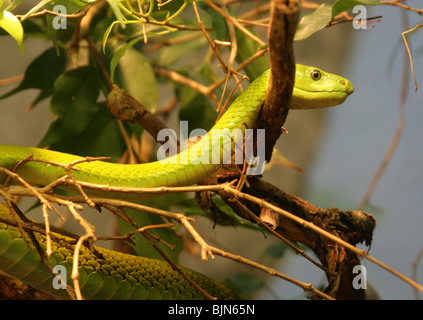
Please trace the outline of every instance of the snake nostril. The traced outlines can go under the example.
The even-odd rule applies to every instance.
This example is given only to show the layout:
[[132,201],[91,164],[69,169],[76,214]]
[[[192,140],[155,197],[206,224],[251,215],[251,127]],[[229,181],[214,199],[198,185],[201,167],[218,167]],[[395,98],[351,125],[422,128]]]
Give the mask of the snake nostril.
[[352,84],[352,83],[345,79],[340,79],[339,82],[341,86],[345,89],[348,94],[352,94],[354,92],[354,88]]

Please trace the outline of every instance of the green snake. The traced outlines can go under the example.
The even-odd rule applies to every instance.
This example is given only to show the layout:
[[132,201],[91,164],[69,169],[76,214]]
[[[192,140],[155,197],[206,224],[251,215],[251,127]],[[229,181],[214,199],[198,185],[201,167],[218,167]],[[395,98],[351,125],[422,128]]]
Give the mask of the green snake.
[[[157,161],[143,164],[119,164],[102,161],[83,162],[73,165],[78,170],[71,170],[74,177],[77,182],[106,186],[130,188],[148,188],[164,186],[188,186],[198,182],[218,169],[222,164],[207,162],[213,151],[222,149],[222,134],[211,134],[211,132],[225,132],[237,129],[252,128],[258,116],[266,96],[270,77],[269,69],[248,86],[234,101],[208,134],[190,148],[168,159],[167,163]],[[99,258],[87,249],[82,249],[79,264],[81,291],[85,299],[183,299],[204,298],[201,294],[166,262],[128,255],[103,249],[98,249],[103,255]],[[38,252],[28,246],[19,230],[15,227],[0,222],[0,269],[32,286],[62,297],[67,298],[66,290],[56,290],[51,287],[54,276],[42,262]],[[317,68],[297,64],[295,82],[290,109],[302,109],[323,108],[341,104],[355,89],[349,80],[326,72]],[[56,163],[67,164],[84,158],[78,156],[42,149],[16,146],[0,145],[0,167],[12,170],[21,161],[31,155],[35,159],[40,159]],[[36,186],[45,186],[68,174],[64,168],[44,162],[30,161],[13,171],[30,184]],[[194,271],[183,269],[190,277],[209,293],[219,299],[237,298],[233,292],[221,284]],[[53,254],[48,259],[51,266],[62,264],[66,266],[69,275],[73,251],[61,246],[54,240]],[[117,190],[107,191],[84,187],[84,191],[89,195],[111,198],[137,200],[140,196]],[[10,218],[10,212],[3,205],[0,209],[1,216]],[[44,246],[44,236],[35,232],[37,240]],[[0,172],[0,184],[4,185],[6,174]],[[11,184],[19,184],[12,179]]]

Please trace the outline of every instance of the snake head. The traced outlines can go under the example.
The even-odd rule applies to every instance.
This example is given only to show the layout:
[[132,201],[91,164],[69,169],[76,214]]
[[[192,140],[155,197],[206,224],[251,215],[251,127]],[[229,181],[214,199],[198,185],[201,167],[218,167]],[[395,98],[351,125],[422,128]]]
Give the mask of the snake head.
[[354,92],[354,86],[350,81],[337,75],[326,72],[318,68],[297,64],[296,69],[295,84],[291,104],[291,109],[305,109],[324,108],[338,105],[344,102],[348,96]]

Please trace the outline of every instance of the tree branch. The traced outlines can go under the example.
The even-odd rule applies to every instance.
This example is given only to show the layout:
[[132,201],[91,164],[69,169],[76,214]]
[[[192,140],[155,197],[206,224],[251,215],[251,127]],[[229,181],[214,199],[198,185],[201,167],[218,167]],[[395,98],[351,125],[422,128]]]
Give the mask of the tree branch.
[[273,0],[271,3],[271,8],[270,27],[268,32],[269,50],[271,70],[271,78],[269,86],[267,98],[264,104],[261,115],[258,120],[257,124],[258,128],[264,128],[266,133],[265,152],[266,161],[270,161],[274,145],[282,132],[281,129],[286,119],[289,109],[295,78],[295,61],[293,49],[293,39],[296,31],[300,9],[300,5],[298,0]]

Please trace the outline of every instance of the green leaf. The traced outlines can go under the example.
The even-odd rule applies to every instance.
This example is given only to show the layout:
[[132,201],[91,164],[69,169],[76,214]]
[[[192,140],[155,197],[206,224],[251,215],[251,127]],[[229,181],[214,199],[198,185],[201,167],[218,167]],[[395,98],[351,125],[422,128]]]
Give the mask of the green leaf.
[[122,28],[123,30],[126,27],[124,18],[119,6],[119,1],[117,0],[107,0],[117,20]]
[[95,117],[98,113],[99,107],[96,102],[99,94],[100,82],[100,76],[95,68],[89,67],[81,67],[66,72],[59,77],[55,83],[55,93],[52,98],[50,104],[50,110],[57,118],[50,126],[46,134],[38,146],[42,147],[49,146],[53,149],[69,152],[69,150],[62,150],[67,145],[74,145],[79,142],[77,137],[95,123]]
[[332,18],[332,6],[326,3],[322,3],[316,10],[310,14],[303,16],[299,23],[294,39],[295,41],[304,40],[306,39],[314,33],[324,28],[329,23]]
[[[74,33],[75,27],[78,22],[78,19],[68,19],[62,16],[46,15],[46,20],[48,33],[53,41],[58,51],[59,45],[58,41],[70,41]],[[68,15],[77,13],[90,4],[87,2],[63,0],[54,0],[53,2],[49,1],[44,1],[46,2],[45,6],[47,10],[54,11],[58,13],[64,14]]]
[[84,155],[97,156],[104,156],[111,157],[111,162],[118,162],[126,149],[121,132],[116,120],[108,110],[105,102],[103,102],[98,104],[98,112],[93,115],[92,119],[96,119],[82,132],[76,137],[78,148],[75,152],[67,151],[71,153]]
[[179,10],[182,5],[183,5],[185,1],[183,0],[174,0],[167,3],[165,7],[164,5],[161,9],[158,9],[157,5],[157,1],[155,1],[155,4],[154,11],[160,11],[165,9],[166,10],[172,14]]
[[[156,64],[165,67],[169,67],[181,60],[185,57],[188,56],[194,52],[196,52],[208,42],[204,37],[201,37],[188,41],[170,46],[167,46],[163,48],[158,52]],[[189,64],[192,61],[188,61]]]
[[[93,113],[89,114],[88,118],[93,120],[90,125],[86,126],[80,133],[75,135],[71,133],[65,136],[62,127],[64,121],[54,122],[49,129],[49,132],[44,140],[46,144],[51,146],[52,149],[83,156],[106,156],[111,158],[111,162],[118,162],[125,150],[125,145],[120,130],[114,117],[108,111],[106,104],[103,102],[95,104]],[[58,135],[61,139],[57,139]]]
[[178,99],[181,105],[179,115],[179,119],[183,121],[188,121],[188,133],[195,129],[199,128],[203,129],[207,131],[213,126],[217,117],[217,113],[207,97],[200,93],[196,90],[186,86],[184,86],[176,90]]
[[[9,1],[11,0],[5,0],[7,1],[3,1],[3,5],[0,6],[1,11],[2,10],[11,11],[20,4],[24,0],[15,0]],[[0,2],[1,4],[1,0]]]
[[[238,46],[238,51],[236,59],[239,64],[249,58],[259,50],[261,49],[261,46],[255,41],[237,29],[236,34]],[[252,81],[258,77],[266,70],[270,67],[268,56],[264,55],[255,60],[247,66],[244,69],[247,75],[250,79]],[[248,30],[254,33],[252,29]]]
[[23,29],[20,21],[11,13],[10,12],[1,10],[0,13],[0,27],[3,29],[13,37],[16,41],[22,53],[23,53]]
[[325,3],[321,4],[315,11],[310,14],[303,16],[299,23],[294,39],[294,40],[298,41],[307,39],[309,37],[314,33],[326,27],[331,20],[338,14],[351,9],[357,5],[365,5],[374,6],[379,4],[381,0],[338,0],[332,5]]
[[132,47],[128,47],[119,61],[119,63],[115,70],[114,77],[116,83],[120,87],[124,89],[138,101],[150,110],[156,108],[158,101],[158,90],[157,83],[154,72],[149,62],[141,52]]
[[38,3],[25,14],[21,19],[21,21],[22,21],[26,20],[29,16],[36,12],[44,6],[54,0],[43,0]]
[[128,43],[116,50],[112,57],[110,64],[110,77],[112,82],[114,82],[114,73],[116,68],[118,64],[120,59],[124,56],[125,52],[139,41],[143,38],[137,38],[135,39],[134,39]]
[[44,89],[40,91],[37,95],[32,101],[29,106],[29,108],[33,108],[34,107],[39,103],[54,94],[54,89],[52,88],[47,88],[49,89]]
[[105,32],[103,36],[103,53],[107,52],[106,51],[106,46],[109,35],[115,25],[119,23],[118,21],[113,21],[108,27]]
[[27,89],[38,89],[46,93],[48,92],[52,93],[55,81],[60,74],[65,70],[66,62],[67,62],[66,55],[64,50],[60,50],[59,56],[54,48],[49,48],[32,61],[25,71],[24,78],[17,87],[1,96],[0,100]]
[[204,3],[200,3],[198,4],[200,8],[208,13],[210,17],[212,27],[215,34],[216,39],[223,41],[227,40],[228,41],[230,40],[228,27],[227,26],[225,18],[217,12],[210,7],[204,4]]

